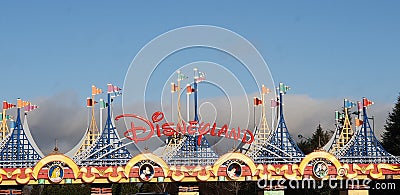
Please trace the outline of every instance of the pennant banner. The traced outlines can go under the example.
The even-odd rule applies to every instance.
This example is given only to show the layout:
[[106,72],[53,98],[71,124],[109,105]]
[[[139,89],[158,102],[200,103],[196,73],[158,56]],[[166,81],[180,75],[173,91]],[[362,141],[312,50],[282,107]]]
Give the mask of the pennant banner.
[[10,109],[16,106],[15,104],[8,103],[7,101],[3,101],[3,109],[8,110],[6,109]]
[[363,106],[366,107],[367,107],[374,104],[375,103],[371,101],[366,98],[363,98]]
[[111,93],[111,98],[114,98],[122,95],[123,94],[119,91]]
[[262,94],[267,94],[271,92],[272,91],[268,88],[266,88],[263,84],[262,86]]
[[205,80],[205,73],[203,72],[199,72],[199,77],[197,78],[195,78],[195,82],[199,83],[200,82]]
[[257,106],[262,104],[263,103],[262,100],[256,97],[254,97],[254,106]]
[[335,111],[335,120],[338,121],[339,119],[339,111]]
[[19,97],[17,100],[17,108],[22,108],[30,104],[30,102],[21,100]]
[[99,102],[93,101],[93,99],[88,97],[87,100],[87,107],[92,107],[93,106],[97,103]]
[[177,91],[178,90],[178,86],[174,83],[171,83],[171,93],[173,93]]
[[177,71],[178,77],[178,81],[180,81],[188,78],[188,77],[184,75],[184,74],[179,71]]
[[271,108],[273,108],[279,106],[279,102],[272,99],[271,100]]
[[96,85],[92,85],[92,94],[93,96],[99,94],[101,94],[103,91],[95,86]]
[[99,102],[100,109],[104,109],[108,107],[108,103],[107,103],[102,99],[100,99]]
[[195,89],[193,88],[188,84],[186,87],[187,94],[190,94],[195,92]]
[[357,118],[355,119],[356,123],[355,125],[357,126],[357,127],[362,125],[363,123],[363,121]]
[[112,93],[117,92],[121,90],[122,90],[122,89],[118,87],[111,84],[107,84],[107,93]]
[[286,94],[286,93],[290,88],[290,87],[282,83],[279,84],[279,89],[280,93]]
[[347,108],[351,108],[357,105],[357,104],[353,102],[346,99],[344,99],[344,107]]
[[30,104],[24,107],[24,112],[29,112],[33,110],[39,108],[37,107],[39,106]]
[[[12,119],[13,117],[10,115],[5,115],[5,119],[8,120]],[[3,119],[3,116],[0,112],[0,119]]]

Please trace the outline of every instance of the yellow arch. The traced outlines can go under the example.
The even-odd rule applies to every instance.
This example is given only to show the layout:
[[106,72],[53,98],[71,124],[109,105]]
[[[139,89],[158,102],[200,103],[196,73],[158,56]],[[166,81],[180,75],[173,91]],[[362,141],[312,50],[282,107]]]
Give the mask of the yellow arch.
[[251,171],[252,176],[254,176],[256,171],[256,167],[252,159],[245,155],[241,153],[235,153],[237,152],[232,153],[227,153],[219,158],[214,164],[212,170],[215,176],[217,174],[218,170],[222,164],[228,160],[236,159],[245,162],[249,167]]
[[151,160],[161,166],[165,178],[168,174],[168,172],[169,168],[165,161],[159,157],[151,153],[144,153],[142,154],[138,154],[128,161],[125,167],[125,175],[128,179],[130,171],[135,164],[143,160]]
[[300,174],[303,175],[304,173],[305,168],[308,164],[308,163],[314,159],[319,158],[323,158],[332,162],[334,166],[338,169],[341,167],[341,164],[337,158],[333,155],[327,152],[321,151],[316,151],[318,152],[313,152],[305,156],[306,157],[300,162],[299,169]]
[[34,167],[32,175],[35,179],[36,181],[39,172],[45,165],[51,162],[58,161],[62,162],[66,164],[70,167],[73,172],[75,180],[76,179],[77,179],[79,172],[79,168],[75,162],[70,158],[64,155],[60,154],[51,154],[41,159]]

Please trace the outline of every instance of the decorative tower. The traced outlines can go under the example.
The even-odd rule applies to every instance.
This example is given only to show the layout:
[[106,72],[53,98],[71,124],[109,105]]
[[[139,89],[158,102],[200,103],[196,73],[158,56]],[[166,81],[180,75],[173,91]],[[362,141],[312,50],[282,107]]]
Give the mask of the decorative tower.
[[266,117],[266,111],[265,96],[272,91],[269,90],[271,89],[266,88],[263,84],[262,87],[262,94],[261,98],[262,102],[262,115],[260,131],[258,135],[260,135],[259,139],[266,141],[270,134],[270,129],[269,129]]
[[118,166],[126,164],[132,157],[128,150],[122,142],[119,136],[116,128],[112,118],[112,99],[121,94],[120,92],[121,88],[118,87],[108,83],[107,96],[107,102],[100,102],[100,110],[107,108],[107,117],[105,125],[102,131],[100,136],[94,144],[94,146],[88,154],[82,159],[76,159],[83,164],[87,165],[108,166]]
[[[172,101],[171,108],[173,108],[173,97],[175,92],[176,92],[178,97],[177,100],[177,106],[178,120],[177,124],[182,124],[183,122],[181,114],[181,107],[180,103],[181,93],[181,81],[182,81],[188,78],[188,77],[183,74],[179,69],[177,72],[177,85],[174,84],[176,83],[171,83],[171,95]],[[177,149],[181,147],[183,143],[185,138],[180,134],[175,134],[172,136],[167,138],[166,143],[167,141],[167,145],[164,149],[163,154],[166,158],[170,158],[172,156],[176,153]],[[173,120],[173,114],[171,114],[171,120]]]
[[[343,146],[347,144],[347,142],[351,139],[354,134],[354,132],[351,126],[349,116],[349,109],[350,109],[356,105],[354,102],[347,100],[349,99],[344,99],[344,112],[345,113],[341,114],[337,111],[335,113],[336,126],[336,130],[333,136],[332,141],[328,142],[328,146],[323,147],[325,150],[331,153],[334,153],[340,150]],[[338,121],[343,118],[343,125],[339,127]]]
[[8,122],[6,121],[11,119],[11,116],[6,114],[6,110],[10,109],[16,106],[16,105],[6,102],[8,101],[3,101],[3,105],[1,117],[0,131],[1,135],[1,140],[5,140],[7,135],[8,135],[9,131],[7,123]]
[[[177,144],[175,150],[164,155],[165,159],[168,164],[181,166],[182,165],[188,166],[201,165],[211,165],[217,160],[218,156],[212,149],[207,139],[203,136],[199,142],[198,137],[197,131],[196,134],[192,135],[188,134],[184,135],[179,144]],[[198,107],[198,100],[197,95],[198,89],[198,85],[201,81],[205,80],[205,74],[201,72],[200,73],[196,67],[194,70],[194,78],[193,89],[190,84],[186,89],[191,89],[190,93],[194,93],[194,121],[197,122],[197,126],[199,124]]]
[[262,148],[259,148],[258,152],[253,156],[255,163],[293,163],[300,162],[304,154],[299,148],[289,133],[284,119],[283,108],[283,96],[290,88],[282,83],[280,83],[279,86],[279,120],[277,128],[272,132],[268,142],[266,142]]
[[15,127],[12,131],[10,135],[4,140],[4,144],[2,148],[0,148],[0,167],[5,168],[28,167],[33,167],[43,156],[42,152],[39,149],[35,143],[30,133],[27,121],[27,114],[25,113],[25,117],[24,124],[22,124],[21,119],[21,108],[25,108],[27,112],[37,108],[37,106],[31,105],[30,102],[24,101],[18,98],[17,103],[17,117],[15,123]]
[[[267,120],[266,115],[266,105],[265,96],[272,91],[263,85],[262,86],[261,100],[256,97],[254,97],[254,115],[254,122],[256,138],[250,147],[249,156],[255,157],[258,150],[260,148],[267,142],[271,132],[270,131]],[[261,105],[262,109],[261,116],[261,123],[260,128],[257,128],[256,121],[256,115],[255,108],[260,105]]]
[[102,92],[102,90],[98,88],[94,85],[92,85],[92,96],[91,98],[87,98],[87,107],[90,108],[91,113],[90,114],[91,117],[88,128],[85,134],[85,138],[79,149],[79,150],[76,151],[75,156],[79,155],[79,153],[83,152],[89,149],[93,145],[100,134],[100,133],[97,126],[95,116],[95,104],[99,102],[95,102],[95,95],[103,93]]
[[340,149],[336,154],[339,160],[344,163],[369,163],[373,164],[380,163],[400,163],[400,158],[392,155],[385,150],[375,136],[373,130],[370,125],[369,120],[367,113],[367,107],[374,103],[366,98],[363,98],[363,120],[359,122],[361,123],[361,127],[343,148]]

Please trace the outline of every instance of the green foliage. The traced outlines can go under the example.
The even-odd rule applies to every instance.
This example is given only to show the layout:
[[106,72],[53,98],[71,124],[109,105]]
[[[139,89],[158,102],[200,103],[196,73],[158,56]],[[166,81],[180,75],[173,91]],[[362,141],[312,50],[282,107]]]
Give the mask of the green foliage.
[[332,134],[332,132],[324,131],[319,123],[316,130],[310,138],[305,138],[298,143],[299,148],[306,154],[308,154],[314,151],[315,150],[322,148],[329,140]]
[[[32,186],[32,188],[30,192],[31,195],[87,195],[91,194],[91,186],[88,184],[53,184],[49,185],[36,185]],[[137,184],[127,183],[116,183],[112,185],[112,191],[113,195],[118,195],[135,194],[139,192],[139,188]],[[101,184],[97,184],[99,185],[95,187],[100,187],[104,186]],[[103,187],[111,187],[108,183],[107,185]]]
[[112,189],[113,195],[119,195],[134,194],[138,192],[139,192],[139,188],[137,184],[135,183],[117,183],[112,185]]
[[31,191],[31,195],[81,195],[90,194],[90,186],[86,184],[67,184],[63,185],[57,184],[52,184],[50,185],[35,185]]
[[384,127],[384,131],[382,137],[382,144],[385,149],[390,153],[394,155],[399,156],[400,154],[400,96],[398,96],[397,101],[393,109],[389,114],[386,120],[386,123]]

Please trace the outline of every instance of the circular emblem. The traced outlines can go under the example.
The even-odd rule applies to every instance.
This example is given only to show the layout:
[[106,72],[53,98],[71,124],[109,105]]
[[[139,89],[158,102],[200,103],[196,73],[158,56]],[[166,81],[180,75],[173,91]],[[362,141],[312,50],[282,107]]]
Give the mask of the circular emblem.
[[328,176],[328,167],[326,163],[322,161],[319,161],[315,163],[313,167],[313,172],[316,177],[320,179],[324,178],[327,174]]
[[239,163],[235,162],[234,162],[230,164],[229,164],[227,168],[227,175],[230,179],[235,180],[236,180],[241,176],[242,172],[241,165]]
[[61,166],[62,165],[57,164],[53,165],[49,168],[48,175],[49,180],[54,183],[58,183],[63,179],[64,175],[63,167]]
[[148,181],[152,179],[154,175],[154,168],[151,164],[147,163],[146,163],[142,165],[141,165],[139,169],[140,178],[145,181]]
[[337,172],[338,176],[339,176],[343,177],[347,175],[347,169],[343,168],[339,168]]

